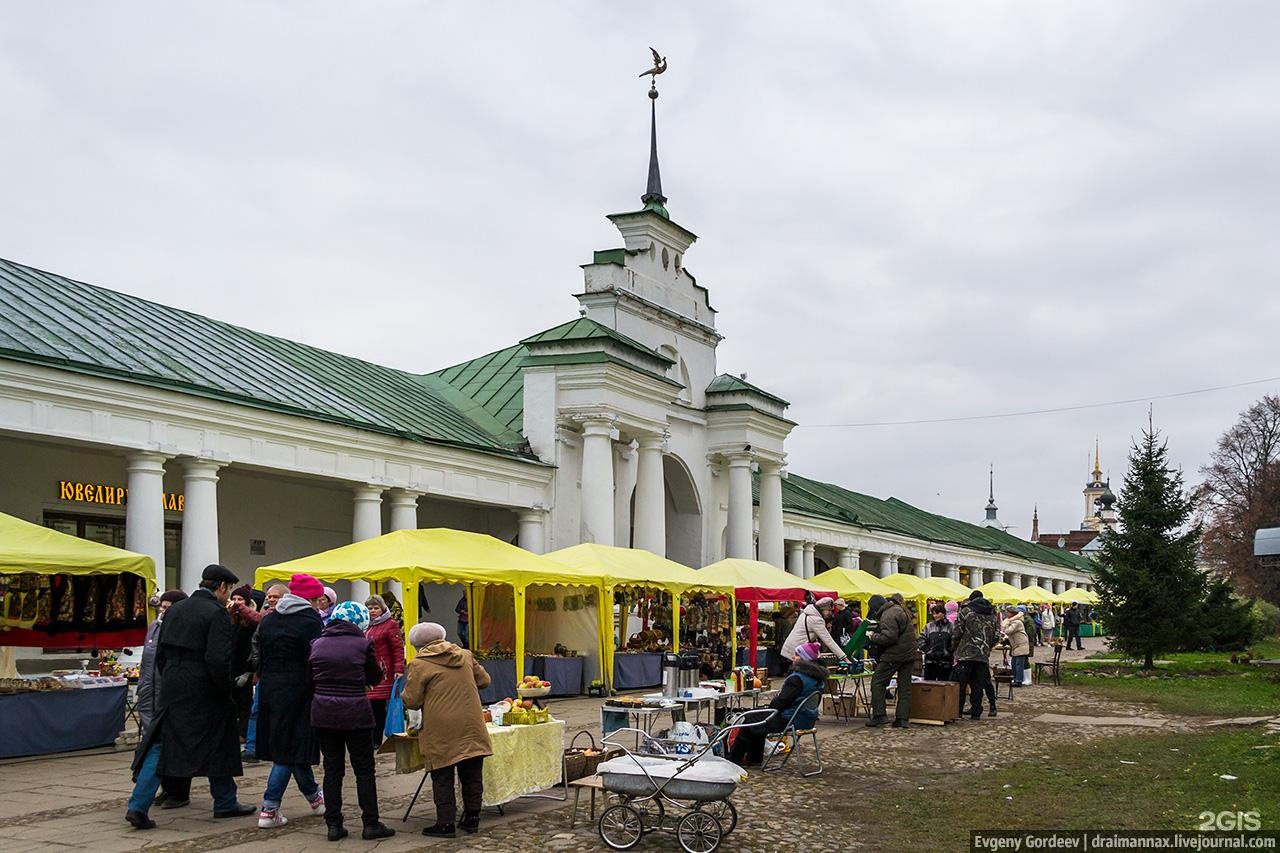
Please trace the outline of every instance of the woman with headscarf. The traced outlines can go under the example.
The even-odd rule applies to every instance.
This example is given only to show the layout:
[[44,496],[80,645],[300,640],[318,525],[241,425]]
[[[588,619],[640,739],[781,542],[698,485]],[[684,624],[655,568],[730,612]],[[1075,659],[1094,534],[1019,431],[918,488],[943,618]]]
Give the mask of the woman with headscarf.
[[382,678],[382,672],[375,655],[373,645],[365,635],[370,623],[369,612],[364,605],[349,601],[337,604],[321,634],[312,644],[308,664],[313,692],[310,709],[310,722],[315,729],[323,759],[324,815],[330,841],[338,841],[347,836],[342,811],[342,791],[347,752],[355,775],[357,796],[363,823],[362,839],[371,840],[391,837],[396,833],[380,821],[375,775],[374,748],[369,732],[375,721],[366,690]]
[[767,735],[785,730],[794,715],[795,728],[800,729],[812,728],[818,717],[817,710],[800,712],[800,707],[811,694],[824,688],[829,670],[814,663],[823,650],[818,642],[809,642],[797,646],[789,672],[778,693],[767,706],[779,712],[767,720],[738,730],[727,758],[740,766],[755,766],[762,762]]
[[[420,748],[432,781],[437,820],[435,824],[422,830],[424,835],[436,837],[455,837],[457,827],[474,834],[478,828],[483,796],[483,758],[493,753],[484,718],[478,691],[490,685],[490,675],[473,658],[471,652],[447,641],[445,628],[441,624],[428,622],[415,625],[409,633],[410,644],[417,650],[417,655],[408,665],[402,698],[406,709],[421,709],[423,720],[419,738]],[[454,783],[455,773],[461,785],[464,808],[462,820],[458,822]]]
[[338,600],[337,594],[333,588],[328,586],[322,586],[322,595],[319,602],[316,607],[322,619],[322,623],[327,624],[331,615],[332,611]]
[[387,707],[396,677],[402,674],[405,668],[405,657],[402,628],[394,618],[382,596],[372,594],[365,602],[370,618],[365,635],[371,643],[381,671],[379,680],[368,692],[374,718],[372,733],[375,747],[382,743],[387,713]]
[[267,782],[258,823],[260,829],[282,826],[288,822],[279,809],[289,778],[294,779],[315,815],[325,814],[324,796],[314,778],[312,767],[319,762],[319,747],[310,719],[311,694],[308,663],[313,642],[324,629],[317,609],[325,593],[320,581],[309,574],[292,575],[288,592],[260,622],[258,634],[259,668],[259,713],[257,729],[257,756],[273,763]]

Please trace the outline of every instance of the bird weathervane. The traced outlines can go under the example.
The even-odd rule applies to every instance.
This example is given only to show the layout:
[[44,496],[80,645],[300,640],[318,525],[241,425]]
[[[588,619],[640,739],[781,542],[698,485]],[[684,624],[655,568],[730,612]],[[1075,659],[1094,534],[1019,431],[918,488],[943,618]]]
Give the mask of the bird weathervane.
[[651,97],[656,96],[656,76],[664,73],[667,69],[667,61],[665,57],[659,55],[659,52],[655,48],[650,47],[653,59],[653,67],[637,76],[642,77],[647,75],[651,77]]

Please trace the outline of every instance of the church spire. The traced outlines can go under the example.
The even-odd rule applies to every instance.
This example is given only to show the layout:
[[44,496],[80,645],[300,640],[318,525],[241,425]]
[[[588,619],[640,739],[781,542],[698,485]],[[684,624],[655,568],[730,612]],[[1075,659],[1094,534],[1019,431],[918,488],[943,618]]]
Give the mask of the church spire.
[[1000,529],[1004,527],[999,520],[997,516],[998,509],[994,500],[994,466],[992,465],[989,472],[989,499],[985,509],[986,516],[983,522],[983,526],[993,527]]
[[1038,543],[1039,537],[1038,504],[1033,505],[1033,516],[1031,533],[1031,537],[1030,541]]
[[648,94],[651,104],[651,129],[650,152],[646,191],[641,200],[646,210],[652,210],[669,219],[664,205],[667,200],[662,191],[660,171],[657,148],[656,129],[656,101],[659,95],[656,85],[656,75],[664,73],[667,68],[666,58],[661,56],[655,49],[650,48],[653,57],[654,67],[640,75],[642,77],[647,75],[651,77],[651,84]]
[[1094,467],[1092,473],[1092,482],[1101,482],[1102,473],[1100,467],[1100,443],[1099,438],[1096,434],[1095,439],[1095,456]]

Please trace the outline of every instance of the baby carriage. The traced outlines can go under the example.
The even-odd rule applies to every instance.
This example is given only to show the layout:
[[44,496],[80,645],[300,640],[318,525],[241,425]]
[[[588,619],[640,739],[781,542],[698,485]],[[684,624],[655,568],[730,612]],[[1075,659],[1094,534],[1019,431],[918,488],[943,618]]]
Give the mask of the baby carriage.
[[[604,745],[624,751],[622,755],[600,764],[597,770],[605,791],[616,796],[619,802],[605,809],[598,820],[598,833],[607,846],[620,851],[634,848],[648,831],[673,832],[685,853],[712,853],[737,824],[737,812],[730,798],[746,774],[742,768],[712,753],[726,743],[733,730],[769,721],[777,710],[761,709],[743,713],[735,724],[722,729],[692,754],[669,754],[660,742],[635,729],[621,729],[611,734],[613,738],[626,731],[644,742],[644,752],[632,751],[619,741],[605,740]],[[668,807],[675,812],[668,817]]]

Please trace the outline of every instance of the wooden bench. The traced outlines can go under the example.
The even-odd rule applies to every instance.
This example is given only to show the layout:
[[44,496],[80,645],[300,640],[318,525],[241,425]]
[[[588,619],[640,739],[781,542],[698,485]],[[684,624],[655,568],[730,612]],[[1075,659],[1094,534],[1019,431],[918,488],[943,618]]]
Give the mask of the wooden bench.
[[570,829],[575,828],[581,793],[584,789],[590,791],[590,818],[593,823],[596,818],[596,795],[597,791],[603,792],[603,782],[600,775],[597,774],[570,781],[568,785],[574,792],[573,810],[571,814]]

